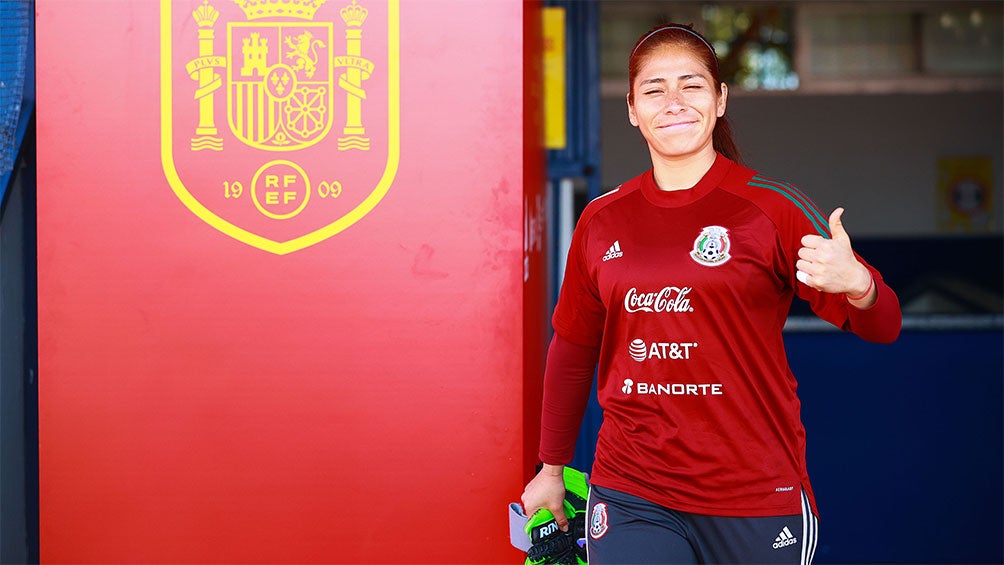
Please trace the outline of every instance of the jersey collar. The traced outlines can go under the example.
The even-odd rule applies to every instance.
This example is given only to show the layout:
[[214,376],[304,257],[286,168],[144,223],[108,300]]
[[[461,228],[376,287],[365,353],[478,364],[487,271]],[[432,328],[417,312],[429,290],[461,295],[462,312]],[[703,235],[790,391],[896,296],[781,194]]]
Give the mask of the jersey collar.
[[662,207],[680,207],[696,202],[720,184],[726,176],[734,163],[720,153],[716,153],[716,158],[711,167],[696,185],[689,189],[666,191],[660,189],[655,183],[653,170],[651,169],[641,176],[641,190],[647,200],[654,205]]

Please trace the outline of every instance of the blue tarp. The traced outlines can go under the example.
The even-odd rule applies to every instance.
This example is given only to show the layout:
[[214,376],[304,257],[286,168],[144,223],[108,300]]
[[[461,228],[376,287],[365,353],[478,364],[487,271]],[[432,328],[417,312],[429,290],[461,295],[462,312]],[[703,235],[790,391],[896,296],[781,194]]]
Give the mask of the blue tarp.
[[5,0],[0,3],[0,201],[2,201],[21,142],[23,140],[28,114],[25,101],[26,88],[26,77],[30,75],[29,62],[31,58],[30,48],[32,4],[31,0]]

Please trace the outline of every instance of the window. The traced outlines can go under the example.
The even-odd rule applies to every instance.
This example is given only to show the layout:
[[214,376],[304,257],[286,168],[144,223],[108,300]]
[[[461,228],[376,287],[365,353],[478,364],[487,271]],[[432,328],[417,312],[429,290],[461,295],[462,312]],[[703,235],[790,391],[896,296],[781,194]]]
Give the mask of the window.
[[600,57],[603,94],[621,96],[626,90],[628,56],[636,38],[654,26],[668,22],[691,23],[711,41],[720,60],[723,78],[736,93],[768,93],[777,91],[801,94],[1001,90],[1004,73],[1004,3],[981,1],[932,2],[926,1],[886,2],[882,1],[696,2],[674,2],[643,0],[603,0],[600,5]]
[[799,81],[793,67],[792,9],[773,6],[709,5],[702,8],[705,33],[714,46],[720,61],[722,79],[727,83],[748,90],[792,90],[798,87]]
[[999,76],[1004,65],[1004,51],[1002,47],[1002,32],[1003,24],[1001,3],[988,7],[977,6],[966,9],[952,9],[928,13],[923,17],[922,38],[923,67],[926,72],[952,74],[973,73]]

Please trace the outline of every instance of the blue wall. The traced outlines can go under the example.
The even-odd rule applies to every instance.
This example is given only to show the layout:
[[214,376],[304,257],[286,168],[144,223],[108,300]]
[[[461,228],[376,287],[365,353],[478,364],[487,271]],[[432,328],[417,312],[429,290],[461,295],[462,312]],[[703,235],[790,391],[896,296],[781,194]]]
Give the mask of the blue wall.
[[1002,426],[1002,380],[1004,376],[1004,337],[1000,331],[979,332],[905,332],[894,345],[873,345],[847,334],[788,334],[786,339],[791,367],[799,378],[804,420],[808,436],[808,465],[821,512],[820,541],[816,562],[1002,562],[1002,476]]
[[[1002,563],[1003,559],[1004,506],[1002,452],[1004,441],[1002,416],[1004,369],[1004,335],[999,331],[963,332],[904,332],[893,345],[869,344],[853,335],[834,332],[785,334],[790,364],[800,383],[799,393],[803,403],[802,418],[808,433],[807,458],[821,516],[820,537],[815,563],[962,563]],[[575,465],[589,469],[600,417],[594,398],[580,436]]]

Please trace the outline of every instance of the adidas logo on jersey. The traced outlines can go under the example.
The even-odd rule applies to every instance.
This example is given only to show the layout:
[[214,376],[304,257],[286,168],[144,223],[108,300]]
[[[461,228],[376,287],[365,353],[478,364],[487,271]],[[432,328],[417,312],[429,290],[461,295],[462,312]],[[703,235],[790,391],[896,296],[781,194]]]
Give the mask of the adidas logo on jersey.
[[612,246],[608,250],[602,259],[604,262],[614,258],[618,258],[623,256],[620,245],[619,240],[614,242]]
[[798,543],[797,538],[792,533],[786,525],[774,540],[773,547],[775,550]]

